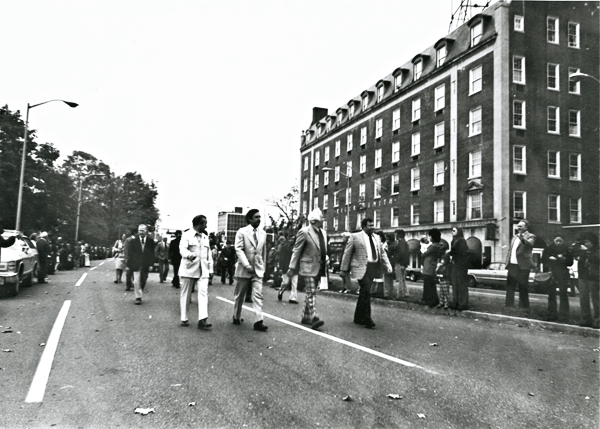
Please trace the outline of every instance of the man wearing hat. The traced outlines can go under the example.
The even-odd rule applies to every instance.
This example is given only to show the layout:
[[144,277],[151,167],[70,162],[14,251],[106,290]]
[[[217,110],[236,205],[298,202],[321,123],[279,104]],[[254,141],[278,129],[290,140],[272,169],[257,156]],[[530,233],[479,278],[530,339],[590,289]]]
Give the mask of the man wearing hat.
[[304,278],[306,289],[306,296],[304,309],[302,315],[302,323],[311,325],[312,329],[317,329],[325,323],[318,317],[316,309],[316,292],[319,278],[326,275],[327,245],[327,239],[326,232],[322,230],[323,214],[319,208],[316,208],[308,215],[309,225],[298,231],[288,272],[290,279],[298,270],[298,274]]
[[48,281],[46,279],[48,271],[48,257],[51,251],[50,246],[48,242],[48,233],[44,231],[40,233],[38,238],[36,242],[36,247],[38,254],[39,262],[38,279],[38,283],[45,283]]

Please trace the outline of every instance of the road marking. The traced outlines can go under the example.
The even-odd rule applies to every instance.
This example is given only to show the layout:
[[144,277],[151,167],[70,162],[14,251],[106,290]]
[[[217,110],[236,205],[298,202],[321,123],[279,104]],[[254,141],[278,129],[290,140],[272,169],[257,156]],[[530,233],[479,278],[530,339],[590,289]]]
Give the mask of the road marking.
[[99,267],[97,266],[94,267],[90,269],[93,270],[94,270]]
[[75,286],[77,287],[81,285],[86,277],[87,275],[87,273],[84,273],[78,281]]
[[54,357],[65,321],[71,304],[71,300],[66,300],[59,313],[51,332],[42,355],[35,374],[27,396],[25,402],[30,403],[43,401],[44,396]]
[[[379,357],[405,366],[420,369],[433,374],[437,374],[437,373],[415,364],[365,347],[339,338],[289,321],[263,312],[264,317],[266,317],[318,336],[322,337],[359,350]],[[234,302],[228,299],[218,296],[217,299],[234,305]],[[242,308],[253,312],[252,308],[244,305]]]
[[105,261],[104,261],[100,263],[99,266],[103,265]]

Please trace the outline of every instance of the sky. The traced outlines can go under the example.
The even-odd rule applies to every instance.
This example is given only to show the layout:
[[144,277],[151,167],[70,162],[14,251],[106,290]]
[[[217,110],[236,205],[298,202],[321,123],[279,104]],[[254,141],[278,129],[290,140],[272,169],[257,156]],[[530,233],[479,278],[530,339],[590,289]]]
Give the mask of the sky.
[[452,13],[460,5],[460,0],[350,0],[254,1],[250,0],[212,1],[134,1],[130,0],[40,1],[1,1],[0,6],[0,29],[3,63],[0,73],[0,103],[25,116],[26,106],[57,98],[78,103],[77,109],[56,101],[30,110],[29,128],[37,130],[37,143],[53,143],[64,158],[76,150],[91,153],[120,175],[134,170],[157,185],[161,227],[188,228],[194,215],[205,214],[208,218],[208,231],[216,231],[218,211],[233,211],[234,207],[266,209],[268,199],[283,197],[298,181],[300,170],[300,135],[311,123],[313,107],[325,107],[331,113],[448,33]]

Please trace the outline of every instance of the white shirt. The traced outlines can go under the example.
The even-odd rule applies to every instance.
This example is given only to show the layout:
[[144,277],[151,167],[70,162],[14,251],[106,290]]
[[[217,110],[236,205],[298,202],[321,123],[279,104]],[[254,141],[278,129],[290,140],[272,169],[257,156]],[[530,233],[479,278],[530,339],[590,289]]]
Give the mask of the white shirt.
[[517,255],[517,249],[520,244],[520,240],[518,237],[514,237],[513,240],[511,251],[510,261],[510,264],[518,264]]
[[375,244],[376,255],[372,255],[372,253],[370,243],[369,235],[362,231],[364,242],[365,240],[365,245],[367,249],[367,261],[370,262],[378,262],[379,250],[374,238],[373,240],[374,246]]

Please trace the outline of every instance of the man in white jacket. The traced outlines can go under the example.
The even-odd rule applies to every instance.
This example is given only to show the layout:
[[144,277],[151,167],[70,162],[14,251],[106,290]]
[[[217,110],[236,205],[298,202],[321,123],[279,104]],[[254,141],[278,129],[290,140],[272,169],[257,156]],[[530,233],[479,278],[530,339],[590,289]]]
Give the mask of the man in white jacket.
[[181,321],[181,326],[188,326],[189,324],[187,313],[187,308],[191,298],[191,293],[197,283],[198,285],[198,329],[209,329],[212,325],[207,322],[208,314],[208,284],[210,275],[213,273],[213,260],[208,237],[206,233],[207,220],[205,216],[199,215],[192,220],[192,228],[184,232],[181,238],[180,245],[180,252],[182,257],[182,261],[179,270],[179,276],[182,282],[180,297]]

